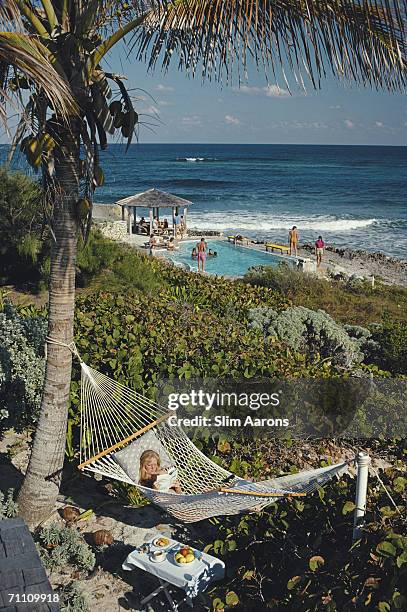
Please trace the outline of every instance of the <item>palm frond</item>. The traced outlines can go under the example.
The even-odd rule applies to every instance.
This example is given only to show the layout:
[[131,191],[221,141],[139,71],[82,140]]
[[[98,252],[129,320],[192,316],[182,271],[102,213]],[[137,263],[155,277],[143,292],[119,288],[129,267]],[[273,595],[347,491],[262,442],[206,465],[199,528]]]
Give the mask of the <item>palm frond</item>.
[[0,30],[7,30],[11,28],[16,29],[16,26],[21,27],[21,14],[19,9],[15,0],[5,0],[0,3]]
[[[0,65],[13,67],[23,73],[32,84],[43,90],[53,106],[56,112],[66,117],[75,113],[77,108],[68,83],[64,78],[55,68],[47,48],[36,39],[20,32],[0,32]],[[6,82],[1,85],[5,94],[7,84]]]
[[320,87],[320,80],[329,71],[346,80],[392,90],[402,89],[406,83],[406,0],[398,0],[306,0],[163,0],[155,2],[143,26],[134,36],[132,43],[136,48],[139,59],[147,59],[151,68],[161,59],[164,68],[168,67],[173,57],[177,55],[179,68],[195,74],[200,66],[202,77],[231,80],[236,70],[240,81],[241,70],[246,71],[249,59],[266,68],[266,74],[289,71],[301,83],[305,75],[316,89]]

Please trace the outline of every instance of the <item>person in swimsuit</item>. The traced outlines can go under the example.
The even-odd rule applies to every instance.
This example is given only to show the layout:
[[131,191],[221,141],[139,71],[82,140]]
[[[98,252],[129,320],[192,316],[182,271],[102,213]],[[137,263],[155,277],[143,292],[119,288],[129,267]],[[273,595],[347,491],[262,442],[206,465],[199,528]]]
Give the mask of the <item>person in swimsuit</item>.
[[322,238],[322,236],[319,236],[317,242],[316,240],[315,244],[316,264],[318,269],[320,266],[322,261],[322,257],[324,253],[324,250],[325,244]]
[[298,245],[299,237],[298,230],[296,226],[293,226],[288,235],[289,250],[289,254],[292,255],[298,256]]
[[206,257],[207,256],[205,239],[202,237],[199,243],[197,243],[198,259],[198,271],[200,271],[204,272]]

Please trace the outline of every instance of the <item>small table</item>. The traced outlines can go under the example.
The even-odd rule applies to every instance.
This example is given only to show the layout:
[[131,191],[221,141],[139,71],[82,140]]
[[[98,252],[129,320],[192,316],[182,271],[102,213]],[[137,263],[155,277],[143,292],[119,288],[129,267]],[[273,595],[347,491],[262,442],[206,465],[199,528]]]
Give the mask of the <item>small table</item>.
[[[184,590],[186,594],[185,602],[193,608],[193,600],[199,593],[204,592],[212,580],[220,580],[224,577],[225,566],[222,561],[212,556],[194,549],[201,559],[196,559],[194,563],[183,566],[177,565],[174,559],[175,551],[184,545],[177,541],[169,538],[169,544],[164,548],[153,545],[153,541],[161,536],[157,536],[145,542],[144,547],[148,547],[148,552],[142,552],[143,546],[131,552],[122,564],[122,569],[130,571],[136,568],[142,569],[157,577],[161,585],[140,602],[142,606],[162,592],[164,593],[170,605],[172,610],[178,610],[178,605],[172,598],[168,590],[169,585],[173,585]],[[157,550],[163,550],[166,554],[165,560],[161,562],[150,561],[150,554]]]

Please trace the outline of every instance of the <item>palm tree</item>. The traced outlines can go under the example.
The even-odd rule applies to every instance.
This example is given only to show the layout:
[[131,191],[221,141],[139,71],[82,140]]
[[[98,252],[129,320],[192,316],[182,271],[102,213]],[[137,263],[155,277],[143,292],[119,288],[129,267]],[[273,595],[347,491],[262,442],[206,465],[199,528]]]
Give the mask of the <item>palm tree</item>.
[[44,205],[49,217],[52,235],[51,270],[49,294],[49,337],[62,344],[49,343],[41,411],[28,468],[18,499],[21,514],[32,527],[47,517],[58,495],[63,463],[71,371],[71,352],[66,346],[72,342],[75,288],[75,261],[78,236],[81,231],[86,235],[90,227],[94,189],[103,184],[103,172],[99,164],[99,150],[107,148],[107,134],[121,133],[129,145],[138,126],[138,116],[122,76],[106,71],[101,64],[111,49],[129,35],[135,57],[153,67],[161,59],[165,69],[176,56],[180,68],[193,74],[200,70],[203,77],[231,81],[245,71],[249,57],[255,64],[263,66],[265,75],[290,74],[302,85],[305,76],[316,89],[328,69],[345,80],[391,90],[401,89],[405,83],[405,8],[401,0],[331,0],[325,3],[318,0],[137,0],[127,3],[111,0],[4,0],[0,5],[0,115],[4,119],[10,106],[19,108],[21,120],[16,130],[12,150],[18,145],[34,168],[41,171]]

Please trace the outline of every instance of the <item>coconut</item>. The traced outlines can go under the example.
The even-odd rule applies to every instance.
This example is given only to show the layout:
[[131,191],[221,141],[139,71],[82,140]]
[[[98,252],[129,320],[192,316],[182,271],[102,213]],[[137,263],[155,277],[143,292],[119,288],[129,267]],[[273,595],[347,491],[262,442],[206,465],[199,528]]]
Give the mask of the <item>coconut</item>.
[[65,521],[70,522],[76,521],[80,514],[80,512],[78,508],[70,506],[65,506],[62,511],[62,515],[65,520]]
[[99,546],[104,545],[110,545],[112,544],[114,540],[113,536],[111,532],[105,529],[101,529],[93,533],[93,540],[95,544]]

